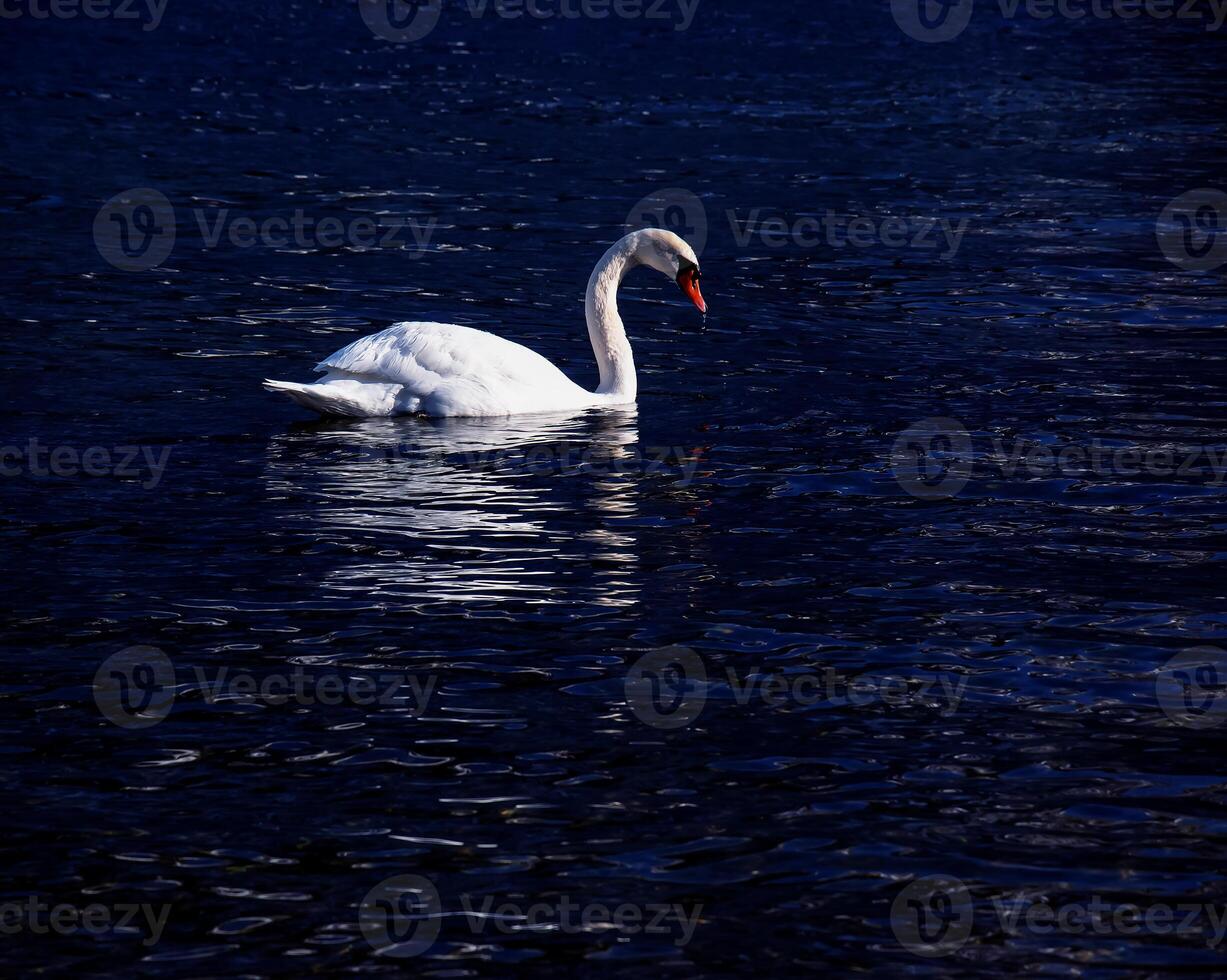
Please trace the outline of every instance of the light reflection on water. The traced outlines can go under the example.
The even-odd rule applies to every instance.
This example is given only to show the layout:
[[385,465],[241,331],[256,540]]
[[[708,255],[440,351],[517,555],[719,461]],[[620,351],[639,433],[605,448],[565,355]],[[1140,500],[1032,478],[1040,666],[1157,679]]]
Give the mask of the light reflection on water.
[[[307,424],[270,440],[265,480],[270,495],[293,500],[299,507],[285,514],[284,520],[304,536],[362,555],[362,559],[332,569],[320,586],[328,590],[363,592],[373,599],[429,603],[488,602],[515,599],[547,605],[577,598],[557,587],[558,562],[579,561],[599,567],[587,599],[607,606],[632,606],[638,601],[636,537],[622,526],[638,513],[633,467],[638,439],[636,408],[611,411],[484,420],[395,419]],[[576,495],[564,481],[586,480],[591,492]],[[366,557],[377,547],[377,561]],[[577,517],[585,524],[577,534]]]
[[[411,50],[375,42],[350,4],[207,3],[170,5],[163,29],[137,41],[122,22],[5,20],[11,138],[0,175],[9,374],[0,394],[15,443],[174,448],[159,487],[109,478],[0,478],[0,523],[10,575],[7,681],[0,689],[7,889],[87,903],[114,894],[173,899],[170,936],[153,954],[200,975],[333,975],[384,967],[356,930],[357,904],[378,878],[409,871],[434,877],[453,910],[461,893],[704,902],[704,923],[685,950],[601,934],[474,937],[454,927],[423,972],[574,977],[599,956],[607,976],[637,978],[666,962],[680,980],[827,969],[893,977],[929,969],[891,936],[890,907],[910,875],[957,874],[985,907],[1012,894],[1110,893],[1120,902],[1222,900],[1223,730],[1179,730],[1155,705],[1155,673],[1184,646],[1225,643],[1223,487],[1190,475],[980,475],[952,502],[918,501],[890,473],[891,446],[904,427],[937,415],[960,419],[982,453],[994,443],[1220,447],[1226,427],[1222,273],[1186,274],[1158,252],[1154,218],[1176,193],[1221,184],[1226,88],[1212,83],[1218,36],[1149,21],[1002,23],[985,3],[957,43],[923,46],[900,36],[886,3],[752,4],[706,0],[685,35],[638,25],[466,17]],[[594,374],[582,316],[582,284],[636,200],[663,186],[687,187],[706,204],[711,317],[701,326],[667,283],[631,277],[624,311],[642,378],[639,417],[319,424],[260,389],[261,377],[291,377],[342,344],[406,317],[468,323],[530,345],[582,382]],[[186,689],[168,721],[137,734],[102,720],[88,688],[101,660],[136,642],[164,648],[194,692],[196,671],[419,670],[438,673],[438,699],[420,719],[389,706],[208,704]],[[1222,951],[1172,937],[1017,937],[987,932],[938,971],[1152,976],[1179,968],[1221,970]],[[349,221],[376,205],[440,224],[430,250],[203,247],[191,208],[263,218],[296,208]],[[826,212],[971,221],[957,256],[910,247],[778,247],[736,239],[726,213],[787,221]],[[726,681],[780,670],[969,681],[957,711],[920,692],[893,704],[736,702]],[[137,275],[106,267],[89,235],[100,201],[148,182],[176,203],[183,240],[163,267]],[[691,729],[649,730],[628,708],[623,679],[646,648],[692,647],[723,686]],[[140,973],[147,950],[122,938],[26,936],[5,938],[9,970]],[[670,473],[647,472],[644,447],[694,446]]]

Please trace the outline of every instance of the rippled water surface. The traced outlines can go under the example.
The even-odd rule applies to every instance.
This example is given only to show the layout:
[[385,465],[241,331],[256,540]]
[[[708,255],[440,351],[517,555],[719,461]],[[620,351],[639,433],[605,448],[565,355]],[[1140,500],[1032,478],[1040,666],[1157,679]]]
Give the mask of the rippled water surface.
[[[1181,724],[1160,708],[1155,680],[1182,650],[1227,642],[1221,459],[1227,448],[1222,272],[1185,271],[1164,258],[1155,219],[1178,194],[1223,183],[1225,96],[1215,73],[1223,37],[1185,22],[1005,19],[985,6],[958,40],[924,45],[900,32],[886,3],[752,4],[703,0],[687,32],[666,21],[476,19],[451,8],[429,38],[400,47],[373,36],[351,2],[170,3],[156,31],[121,21],[6,21],[0,222],[6,342],[3,446],[106,450],[96,476],[6,459],[0,522],[8,573],[0,708],[6,900],[170,906],[159,943],[127,929],[4,938],[7,970],[127,976],[289,976],[402,971],[432,976],[723,976],[820,971],[1115,976],[1223,968],[1212,935],[1008,933],[993,914],[994,898],[1217,905],[1227,900],[1224,741],[1215,727]],[[641,375],[638,409],[562,419],[319,422],[260,388],[263,377],[305,379],[322,356],[397,319],[438,319],[490,329],[543,352],[581,382],[596,382],[581,311],[587,275],[640,198],[667,187],[702,200],[705,321],[661,278],[638,272],[621,296]],[[413,220],[434,230],[423,248],[209,243],[199,221],[292,217],[297,208],[314,218]],[[693,934],[497,927],[465,904],[591,903],[701,907]],[[967,884],[975,905],[975,933],[956,952],[930,962],[901,945],[892,905],[911,879],[938,874]],[[438,942],[414,959],[377,954],[359,926],[364,895],[402,873],[431,879],[444,909]],[[846,215],[966,224],[956,248],[743,239],[754,210],[761,219]],[[113,194],[154,187],[174,205],[175,248],[155,269],[124,272],[95,247],[95,215]],[[173,670],[165,720],[141,729],[109,720],[94,694],[100,665],[133,645],[157,648]],[[936,417],[965,429],[977,465],[953,497],[918,493],[892,453],[901,432]],[[692,650],[708,678],[686,688],[702,712],[681,728],[647,725],[625,682],[641,656],[670,645]],[[389,698],[271,699],[224,684],[233,677],[416,681]],[[1112,467],[994,463],[1000,447],[1102,449]],[[819,696],[742,696],[747,678],[829,680]]]

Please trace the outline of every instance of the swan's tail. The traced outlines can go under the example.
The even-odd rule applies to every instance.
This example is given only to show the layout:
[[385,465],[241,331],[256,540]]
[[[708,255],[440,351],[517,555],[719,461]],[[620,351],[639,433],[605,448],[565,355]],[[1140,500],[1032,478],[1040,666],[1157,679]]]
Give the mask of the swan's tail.
[[266,380],[263,385],[266,390],[283,393],[303,407],[326,416],[355,417],[359,418],[382,417],[399,414],[402,409],[397,405],[397,397],[404,388],[400,384],[350,381],[328,381],[316,384],[304,384],[271,380]]

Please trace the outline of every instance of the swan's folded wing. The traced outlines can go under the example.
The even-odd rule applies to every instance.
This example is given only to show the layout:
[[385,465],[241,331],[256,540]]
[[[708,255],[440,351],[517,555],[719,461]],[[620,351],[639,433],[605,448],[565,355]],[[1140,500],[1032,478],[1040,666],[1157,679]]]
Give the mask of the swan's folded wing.
[[490,383],[537,384],[564,376],[546,358],[527,348],[490,333],[459,325],[424,322],[405,322],[358,340],[332,355],[317,366],[316,370],[335,372],[402,384],[420,395],[427,395],[441,383],[461,379]]
[[595,396],[576,385],[546,358],[527,348],[490,333],[458,325],[408,321],[356,341],[319,364],[317,370],[327,372],[322,384],[344,381],[400,385],[396,403],[400,410],[438,416],[500,416],[530,412],[571,410],[591,406]]

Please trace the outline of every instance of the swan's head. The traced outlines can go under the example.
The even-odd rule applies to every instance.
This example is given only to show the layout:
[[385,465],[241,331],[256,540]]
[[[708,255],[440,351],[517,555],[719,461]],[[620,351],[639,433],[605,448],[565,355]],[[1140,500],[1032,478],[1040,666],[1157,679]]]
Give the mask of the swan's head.
[[628,239],[639,262],[651,267],[675,280],[684,293],[703,314],[707,313],[707,306],[700,289],[701,274],[698,259],[690,245],[674,233],[661,229],[646,229],[632,234]]

